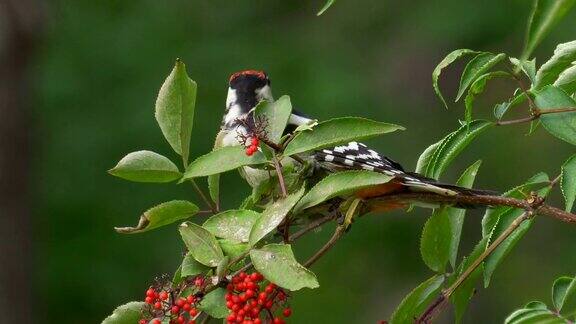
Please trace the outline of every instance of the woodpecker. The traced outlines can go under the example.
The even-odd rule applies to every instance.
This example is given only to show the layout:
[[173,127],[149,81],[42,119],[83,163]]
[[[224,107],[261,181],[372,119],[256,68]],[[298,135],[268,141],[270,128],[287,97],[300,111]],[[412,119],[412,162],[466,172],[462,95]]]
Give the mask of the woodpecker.
[[[379,153],[362,143],[354,141],[346,144],[311,152],[306,158],[317,167],[332,172],[343,170],[366,170],[378,172],[394,177],[392,181],[382,185],[360,190],[357,194],[362,198],[366,198],[403,191],[431,192],[449,196],[462,194],[467,195],[481,195],[489,193],[488,191],[464,188],[449,184],[444,184],[416,173],[407,171],[397,162]],[[216,142],[216,147],[224,146],[243,145],[239,138],[249,136],[250,128],[254,127],[253,114],[254,108],[260,101],[265,100],[272,102],[273,98],[270,79],[264,71],[246,70],[232,74],[230,78],[225,111],[220,130]],[[271,175],[267,171],[246,167],[241,172],[250,185],[255,186]],[[301,125],[313,122],[311,118],[300,112],[293,109],[285,132],[293,132],[295,128]],[[391,209],[405,206],[392,206]]]

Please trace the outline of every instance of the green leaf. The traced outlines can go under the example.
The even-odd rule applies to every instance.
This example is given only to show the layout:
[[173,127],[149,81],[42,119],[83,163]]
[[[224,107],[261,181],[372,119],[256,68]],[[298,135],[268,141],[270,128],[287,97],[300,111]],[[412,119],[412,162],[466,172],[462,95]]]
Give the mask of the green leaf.
[[[450,247],[449,260],[453,268],[455,266],[463,224],[466,211],[465,209],[449,207],[447,211],[450,222]],[[457,181],[456,185],[466,188],[471,188],[473,185],[478,171],[483,161],[479,160],[466,169]]]
[[210,268],[202,264],[194,259],[193,255],[189,252],[185,255],[185,256],[181,265],[180,272],[182,277],[198,275],[207,272]]
[[[485,260],[484,265],[484,283],[485,287],[488,287],[492,276],[496,268],[511,251],[528,230],[533,223],[533,219],[528,219],[521,223]],[[525,212],[522,209],[512,208],[501,214],[489,237],[491,242],[497,238],[519,217]],[[551,188],[547,187],[544,187],[537,192],[539,196],[546,197]]]
[[209,231],[198,225],[190,222],[185,222],[180,225],[179,231],[185,244],[192,255],[196,260],[204,265],[211,267],[216,267],[224,256],[222,251],[216,239]]
[[209,175],[207,178],[209,193],[210,197],[214,203],[219,204],[220,183],[220,174],[215,174],[213,175]]
[[185,219],[192,217],[199,211],[199,208],[194,204],[190,202],[181,200],[175,200],[166,202],[151,208],[142,214],[138,223],[135,227],[115,227],[115,230],[119,233],[128,234],[141,233]]
[[210,217],[202,226],[216,236],[240,242],[248,242],[251,229],[256,221],[262,214],[249,210],[229,210]]
[[342,117],[328,120],[320,123],[310,131],[299,132],[289,143],[284,151],[284,155],[288,156],[304,152],[323,148],[357,140],[361,140],[388,133],[398,130],[404,130],[402,126],[355,117]]
[[542,323],[551,324],[566,324],[566,321],[559,318],[548,309],[534,308],[524,308],[518,310],[514,312],[505,319],[505,324],[544,324]]
[[[450,299],[454,306],[455,312],[455,322],[460,323],[467,307],[474,294],[474,291],[478,281],[481,277],[483,269],[482,263],[481,265],[477,267],[461,285],[455,290]],[[483,238],[474,248],[468,257],[464,259],[453,276],[450,278],[454,281],[464,273],[480,256],[486,249],[488,238]]]
[[491,122],[482,120],[475,120],[466,125],[461,126],[458,130],[446,136],[435,150],[430,159],[425,172],[424,175],[431,178],[438,179],[447,167],[472,140],[478,135],[495,124]]
[[561,170],[561,190],[565,200],[565,210],[568,212],[572,211],[572,207],[576,198],[576,155],[573,155],[562,165]]
[[462,74],[460,82],[460,86],[456,97],[456,101],[458,101],[462,95],[463,95],[467,88],[481,76],[498,63],[504,59],[506,55],[502,53],[498,54],[484,52],[479,54],[470,61],[466,66]]
[[425,224],[420,243],[420,249],[422,258],[425,264],[432,270],[436,272],[443,273],[448,262],[451,242],[450,241],[450,220],[447,211],[447,207],[441,207],[436,209],[435,209],[432,215]]
[[413,323],[415,317],[419,316],[423,312],[430,302],[432,302],[437,296],[441,288],[444,281],[444,277],[440,275],[436,275],[421,284],[409,293],[402,301],[398,307],[394,312],[390,321],[390,324],[400,324]]
[[220,239],[218,241],[225,255],[229,256],[231,258],[235,258],[249,251],[251,247],[248,243],[242,243],[235,241],[227,239]]
[[[541,172],[528,179],[525,183],[510,190],[505,193],[501,196],[519,199],[523,199],[527,197],[529,193],[535,189],[536,185],[541,184],[548,184],[550,180],[546,173]],[[482,220],[482,237],[489,237],[494,227],[502,214],[508,212],[514,207],[503,206],[493,208],[488,208],[485,213]]]
[[283,288],[294,291],[304,288],[316,288],[320,286],[314,273],[304,267],[297,262],[295,258],[290,245],[286,244],[270,244],[258,249],[250,250],[250,257],[255,268],[259,272],[268,280]]
[[161,183],[173,181],[179,179],[182,175],[175,164],[167,158],[161,155],[151,151],[146,151],[144,150],[130,153],[121,159],[116,166],[108,171],[111,175],[128,180],[138,182],[150,182]]
[[556,279],[553,285],[552,292],[552,299],[556,310],[567,316],[572,316],[576,310],[576,278],[573,278],[564,276]]
[[393,177],[380,173],[366,170],[352,170],[350,171],[343,171],[330,174],[319,182],[302,198],[294,209],[296,213],[302,210],[319,204],[334,197],[347,194],[355,190],[386,183],[393,179]]
[[[540,120],[545,129],[554,136],[571,144],[576,145],[576,112],[565,112],[563,113],[551,113],[541,115]],[[536,92],[534,101],[537,107],[542,111],[558,108],[567,108],[576,107],[576,101],[570,97],[562,90],[553,86],[547,86],[540,91]]]
[[559,87],[567,93],[571,95],[575,93],[576,89],[576,65],[574,62],[573,65],[568,68],[558,75],[558,79],[554,82],[554,86]]
[[213,175],[236,169],[243,166],[249,165],[262,164],[266,162],[265,156],[260,152],[256,152],[251,156],[247,156],[243,146],[226,146],[218,149],[199,157],[188,166],[184,175],[183,180],[198,177]]
[[274,143],[279,143],[292,112],[292,106],[290,101],[290,97],[285,95],[274,102],[262,101],[256,106],[254,114],[255,118],[262,117],[266,119],[267,126],[266,133],[268,140]]
[[419,157],[417,163],[415,172],[421,174],[425,174],[427,168],[433,158],[434,154],[445,138],[431,145],[424,150]]
[[299,191],[287,196],[286,198],[279,199],[269,206],[262,212],[262,216],[256,220],[250,233],[249,240],[251,246],[253,246],[259,241],[276,228],[284,219],[300,199],[304,193],[305,188],[303,186]]
[[209,315],[214,318],[224,318],[229,315],[229,311],[226,307],[226,303],[225,298],[226,290],[223,288],[218,288],[205,295],[200,302],[198,306],[199,309],[205,312]]
[[[454,267],[457,254],[460,237],[464,218],[465,210],[448,206],[444,206],[436,209],[426,223],[422,235],[420,249],[423,260],[428,267],[434,271],[441,273],[445,272],[446,265],[449,260]],[[457,185],[470,188],[472,185],[481,162],[477,161],[465,171],[459,180]]]
[[103,320],[101,324],[133,324],[138,322],[142,317],[142,309],[146,304],[143,302],[130,302],[120,306],[115,309],[112,314]]
[[553,84],[558,79],[560,74],[572,65],[575,60],[576,62],[576,41],[572,41],[567,43],[559,44],[556,48],[552,57],[540,67],[536,74],[534,83],[531,89],[537,90],[547,85]]
[[197,87],[195,82],[188,77],[184,63],[178,59],[172,71],[163,84],[160,90],[156,101],[155,110],[155,116],[164,136],[175,152],[181,155],[186,166],[188,159],[190,142],[194,116]]
[[529,61],[523,60],[525,61],[522,61],[516,58],[510,57],[509,59],[512,64],[513,65],[514,65],[517,70],[521,70],[530,80],[532,82],[534,82],[536,73],[536,60],[535,58]]
[[479,52],[468,49],[457,49],[446,56],[435,68],[432,74],[432,81],[434,90],[436,94],[442,102],[446,108],[449,108],[444,98],[441,93],[438,83],[439,77],[443,69],[447,67],[461,57],[465,55],[478,53]]
[[471,123],[472,117],[473,104],[476,97],[484,91],[487,81],[493,78],[498,77],[510,77],[510,74],[508,72],[500,71],[492,71],[494,72],[489,72],[482,75],[475,80],[470,87],[467,94],[465,98],[465,105],[466,109],[465,114],[465,119],[467,123]]
[[523,52],[521,56],[521,60],[527,59],[538,45],[550,31],[562,18],[576,2],[575,0],[535,0],[534,4],[528,25],[525,44]]
[[336,0],[327,0],[323,7],[321,9],[317,14],[317,16],[319,16],[321,15],[334,4]]
[[519,92],[521,93],[516,93],[514,97],[511,100],[495,105],[494,110],[494,115],[499,121],[509,109],[522,103],[527,99],[526,94],[523,92]]

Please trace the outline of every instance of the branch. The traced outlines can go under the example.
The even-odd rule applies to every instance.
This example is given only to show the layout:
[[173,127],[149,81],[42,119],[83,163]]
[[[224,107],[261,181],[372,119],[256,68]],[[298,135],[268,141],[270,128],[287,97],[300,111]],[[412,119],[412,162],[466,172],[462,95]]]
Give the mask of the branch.
[[496,121],[495,125],[500,126],[516,124],[528,122],[535,120],[546,114],[563,113],[568,112],[572,112],[576,111],[576,107],[567,107],[565,108],[558,108],[548,109],[544,110],[535,108],[532,109],[532,114],[529,116],[517,119],[501,121],[501,120]]
[[280,186],[282,194],[282,197],[285,198],[287,197],[287,192],[284,179],[282,172],[282,169],[279,162],[275,152],[273,152],[273,158],[272,158],[276,172],[277,173]]
[[[416,201],[442,203],[448,204],[459,203],[490,207],[499,206],[508,206],[527,210],[531,209],[532,200],[523,200],[507,197],[488,195],[466,195],[444,196],[439,194],[423,192],[419,193],[406,192],[392,195],[378,197],[370,200],[380,202],[405,202]],[[538,214],[544,215],[550,217],[572,224],[576,224],[576,215],[564,211],[558,208],[543,204],[537,210]]]
[[[535,212],[538,208],[534,209],[531,208],[514,220],[498,238],[486,248],[486,250],[464,271],[450,287],[441,292],[440,296],[437,298],[415,322],[416,323],[430,323],[434,317],[442,308],[445,303],[451,296],[454,292],[477,268],[487,257],[493,253],[495,249],[499,247],[501,243],[505,240],[525,221],[533,217]],[[540,200],[536,200],[532,205],[536,206],[542,203],[543,199],[540,198]]]

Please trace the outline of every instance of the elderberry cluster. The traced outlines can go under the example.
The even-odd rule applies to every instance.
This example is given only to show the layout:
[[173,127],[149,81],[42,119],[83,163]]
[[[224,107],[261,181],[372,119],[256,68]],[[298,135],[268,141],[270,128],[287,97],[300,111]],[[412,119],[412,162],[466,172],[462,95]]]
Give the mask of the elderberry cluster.
[[242,272],[232,278],[231,282],[227,286],[227,292],[225,296],[227,308],[231,311],[229,315],[226,319],[228,324],[238,323],[247,324],[259,324],[263,323],[263,318],[267,323],[284,324],[286,320],[274,315],[274,311],[282,310],[283,317],[288,318],[292,313],[292,309],[286,306],[287,293],[284,290],[271,283],[266,284],[263,277],[260,273],[256,272],[249,274]]
[[[196,307],[200,300],[193,295],[185,297],[179,297],[179,293],[183,290],[179,288],[172,289],[171,287],[164,285],[152,286],[146,291],[145,303],[148,305],[145,309],[144,316],[139,322],[139,324],[161,324],[164,319],[168,318],[170,324],[195,324],[199,311]],[[191,282],[195,288],[200,288],[204,283],[204,278],[198,277]]]
[[250,156],[254,154],[258,149],[259,141],[258,137],[255,137],[255,136],[250,139],[250,144],[246,149],[246,155]]

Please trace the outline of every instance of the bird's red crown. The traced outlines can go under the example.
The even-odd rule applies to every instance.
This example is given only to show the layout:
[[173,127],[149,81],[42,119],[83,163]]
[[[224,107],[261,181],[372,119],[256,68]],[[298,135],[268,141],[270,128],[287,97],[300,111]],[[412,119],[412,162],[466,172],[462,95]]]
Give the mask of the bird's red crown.
[[235,79],[240,76],[245,76],[250,75],[255,76],[261,79],[266,79],[267,77],[266,73],[262,71],[256,70],[245,70],[243,71],[237,72],[231,75],[229,81],[230,82],[231,82]]

